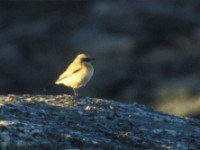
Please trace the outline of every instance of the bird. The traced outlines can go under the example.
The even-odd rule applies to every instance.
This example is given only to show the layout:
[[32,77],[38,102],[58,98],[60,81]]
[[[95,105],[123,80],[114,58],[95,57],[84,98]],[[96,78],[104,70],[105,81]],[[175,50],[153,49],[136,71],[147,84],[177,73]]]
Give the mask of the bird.
[[75,97],[79,97],[79,94],[78,89],[84,86],[89,82],[92,77],[94,73],[94,69],[91,63],[91,61],[95,60],[95,58],[93,58],[87,55],[82,53],[82,54],[77,55],[73,62],[69,65],[65,71],[61,74],[55,82],[54,84],[58,85],[62,84],[65,86],[69,87],[73,89],[74,95]]

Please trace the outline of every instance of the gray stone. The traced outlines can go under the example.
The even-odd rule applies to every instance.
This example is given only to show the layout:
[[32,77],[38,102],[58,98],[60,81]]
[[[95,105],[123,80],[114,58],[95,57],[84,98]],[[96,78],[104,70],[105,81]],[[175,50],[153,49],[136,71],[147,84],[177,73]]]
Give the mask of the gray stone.
[[104,99],[90,98],[77,98],[67,95],[57,95],[53,96],[45,95],[2,95],[0,98],[0,104],[2,104],[0,110],[0,145],[2,150],[13,149],[58,149],[62,150],[73,149],[146,149],[150,150],[159,149],[177,149],[188,150],[186,149],[197,150],[200,148],[200,121],[198,120],[187,118],[182,118],[157,112],[143,105],[136,104],[127,104]]

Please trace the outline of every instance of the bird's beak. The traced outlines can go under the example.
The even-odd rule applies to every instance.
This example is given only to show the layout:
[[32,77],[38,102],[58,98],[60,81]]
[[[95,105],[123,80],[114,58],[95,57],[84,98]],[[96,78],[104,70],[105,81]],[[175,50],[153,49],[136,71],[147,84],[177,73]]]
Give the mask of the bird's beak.
[[89,57],[84,60],[88,62],[96,60],[95,58]]

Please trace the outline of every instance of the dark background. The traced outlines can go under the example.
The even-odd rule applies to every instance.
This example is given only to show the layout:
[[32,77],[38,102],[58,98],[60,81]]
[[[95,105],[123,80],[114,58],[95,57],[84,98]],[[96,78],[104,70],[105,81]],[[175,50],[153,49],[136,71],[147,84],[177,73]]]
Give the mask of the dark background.
[[98,0],[78,1],[44,1],[12,1],[0,2],[0,94],[9,94],[72,94],[72,90],[63,86],[59,86],[54,89],[44,92],[42,89],[49,84],[53,83],[75,57],[78,53],[86,53],[98,59],[93,64],[95,68],[95,72],[94,76],[88,85],[80,90],[82,96],[112,99],[125,102],[136,102],[150,105],[158,110],[182,116],[187,116],[196,117],[200,116],[200,0],[120,0],[102,1]]

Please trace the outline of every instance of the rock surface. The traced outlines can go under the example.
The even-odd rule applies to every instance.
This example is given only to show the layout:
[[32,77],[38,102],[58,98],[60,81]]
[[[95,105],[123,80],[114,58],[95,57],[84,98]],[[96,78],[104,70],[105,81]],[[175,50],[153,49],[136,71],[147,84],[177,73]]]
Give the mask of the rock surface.
[[0,150],[15,149],[47,149],[45,150],[54,149],[78,149],[149,149],[156,150],[154,149],[170,150],[174,149],[181,150],[196,150],[200,149],[200,121],[188,118],[182,118],[157,112],[143,105],[136,104],[127,104],[108,100],[93,98],[78,98],[78,99],[68,95],[58,95],[54,96],[48,95],[5,95],[0,97]]

